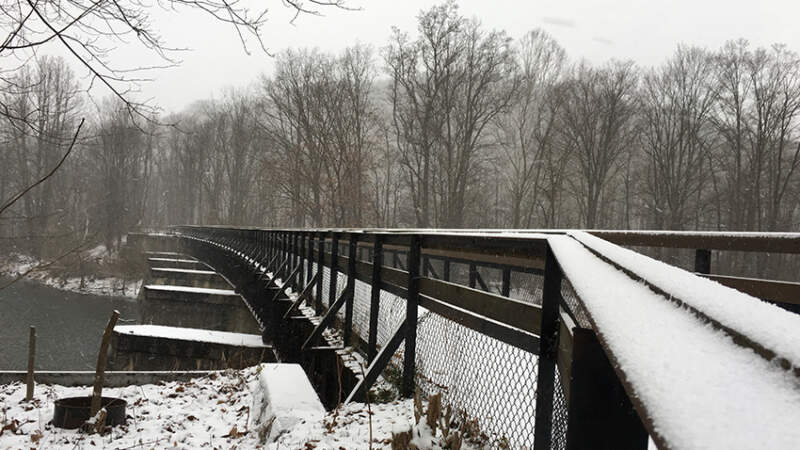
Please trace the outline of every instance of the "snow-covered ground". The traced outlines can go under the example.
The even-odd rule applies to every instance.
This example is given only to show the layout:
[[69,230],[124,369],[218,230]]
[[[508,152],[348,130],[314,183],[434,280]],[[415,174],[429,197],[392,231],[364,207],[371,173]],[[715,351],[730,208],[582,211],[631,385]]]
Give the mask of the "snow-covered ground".
[[[193,449],[201,448],[324,449],[390,449],[392,432],[402,432],[413,428],[412,439],[419,448],[441,449],[440,436],[433,436],[423,417],[416,426],[413,400],[371,405],[352,403],[326,414],[321,420],[300,422],[287,433],[280,435],[275,442],[262,443],[255,425],[257,394],[260,366],[238,371],[217,372],[201,378],[159,384],[105,389],[104,396],[121,397],[127,401],[127,425],[118,426],[103,436],[83,434],[77,431],[54,428],[48,423],[53,415],[53,399],[90,394],[90,387],[37,386],[32,404],[24,402],[25,386],[20,383],[0,386],[0,445],[0,449],[35,448],[71,448],[78,449],[101,448],[115,449],[138,448],[170,448]],[[465,442],[461,449],[476,448]]]
[[[54,288],[74,292],[97,295],[136,298],[142,285],[142,280],[124,280],[112,277],[97,278],[85,276],[82,283],[80,277],[73,277],[63,278],[56,276],[46,268],[35,269],[41,262],[29,256],[17,254],[12,254],[0,261],[0,276],[11,278],[15,278],[29,271],[25,278]],[[104,258],[105,247],[101,245],[87,252],[92,256],[100,259]]]

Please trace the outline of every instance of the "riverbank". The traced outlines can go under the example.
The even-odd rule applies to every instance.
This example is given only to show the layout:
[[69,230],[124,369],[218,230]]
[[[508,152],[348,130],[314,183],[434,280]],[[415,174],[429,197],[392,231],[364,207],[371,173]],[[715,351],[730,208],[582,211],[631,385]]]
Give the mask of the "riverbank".
[[[25,279],[60,290],[91,295],[121,297],[132,299],[136,298],[143,282],[142,278],[131,279],[113,269],[117,267],[116,256],[111,254],[101,245],[87,252],[93,259],[97,275],[76,276],[69,267],[59,266],[44,266],[44,262],[30,256],[14,253],[0,259],[0,278],[5,278],[13,280],[21,276]],[[117,273],[112,276],[103,276],[110,271]]]

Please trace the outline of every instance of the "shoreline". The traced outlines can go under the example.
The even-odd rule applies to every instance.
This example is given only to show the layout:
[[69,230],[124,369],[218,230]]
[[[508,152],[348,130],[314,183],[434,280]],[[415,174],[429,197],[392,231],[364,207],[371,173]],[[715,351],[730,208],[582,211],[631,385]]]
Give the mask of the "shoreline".
[[[34,270],[20,279],[60,290],[81,294],[121,298],[135,300],[143,283],[143,279],[133,280],[127,280],[116,277],[101,277],[87,276],[83,278],[83,285],[81,285],[81,277],[62,277],[45,268],[40,270]],[[17,254],[0,261],[0,278],[14,279],[37,265],[40,262],[32,258]]]

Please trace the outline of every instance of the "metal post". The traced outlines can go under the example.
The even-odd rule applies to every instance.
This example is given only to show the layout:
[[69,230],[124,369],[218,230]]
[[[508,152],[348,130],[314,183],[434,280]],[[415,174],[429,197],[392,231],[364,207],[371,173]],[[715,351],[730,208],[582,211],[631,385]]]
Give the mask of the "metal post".
[[450,265],[451,267],[450,259],[445,257],[443,261],[443,280],[446,281],[450,282]]
[[469,287],[474,289],[476,287],[477,277],[477,267],[475,263],[470,263],[469,266]]
[[696,249],[695,254],[695,265],[694,270],[696,273],[707,274],[711,274],[711,251],[706,249]]
[[298,263],[300,267],[297,278],[297,284],[301,290],[305,285],[305,260],[304,260],[306,244],[306,234],[300,231],[297,235],[299,244],[298,249]]
[[[314,250],[313,252],[314,237],[314,233],[308,233],[307,240],[308,238],[307,247],[307,251],[306,262],[307,266],[306,275],[306,285],[310,282],[313,276],[313,258]],[[310,295],[307,304],[310,304]]]
[[338,261],[339,239],[339,234],[334,232],[332,235],[331,258],[329,291],[328,302],[329,307],[336,300],[338,277]]
[[501,295],[507,297],[511,296],[510,295],[511,270],[511,269],[505,266],[502,271],[502,276]]
[[648,434],[634,408],[594,332],[588,329],[577,328],[573,329],[573,341],[568,411],[567,450],[594,448],[644,450],[648,448]]
[[408,276],[407,289],[408,295],[406,313],[406,330],[402,387],[402,397],[409,398],[414,394],[415,374],[415,362],[416,338],[418,315],[419,291],[420,257],[420,237],[417,235],[412,235],[407,256],[407,262]]
[[[325,233],[321,231],[318,235],[317,249],[318,253],[317,261],[318,271],[322,274],[324,274],[324,264],[325,242]],[[321,274],[318,279],[316,288],[314,306],[316,314],[318,315],[322,313],[322,293],[324,288],[323,285],[323,277]]]
[[347,299],[345,303],[344,341],[345,346],[349,345],[351,340],[352,331],[353,311],[355,290],[356,270],[356,263],[358,250],[357,243],[357,236],[354,232],[349,235],[348,268],[348,273],[346,289],[347,289]]
[[540,345],[536,396],[534,450],[547,450],[551,449],[553,403],[555,384],[555,372],[557,360],[560,321],[559,316],[559,304],[562,274],[554,255],[548,244],[546,255],[543,292]]
[[384,237],[381,235],[375,235],[375,240],[372,255],[372,266],[371,291],[368,348],[367,354],[369,363],[372,363],[377,354],[377,332],[380,304],[381,278],[381,268],[383,264],[383,241]]

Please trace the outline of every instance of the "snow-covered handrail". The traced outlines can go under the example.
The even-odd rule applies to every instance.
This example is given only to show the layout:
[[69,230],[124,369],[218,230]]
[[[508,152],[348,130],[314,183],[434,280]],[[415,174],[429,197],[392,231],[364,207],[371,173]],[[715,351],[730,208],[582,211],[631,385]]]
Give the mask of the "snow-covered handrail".
[[574,288],[597,335],[652,437],[664,448],[796,448],[800,439],[800,371],[800,317],[727,287],[581,232],[571,232],[566,235],[549,237],[548,242],[565,276]]

